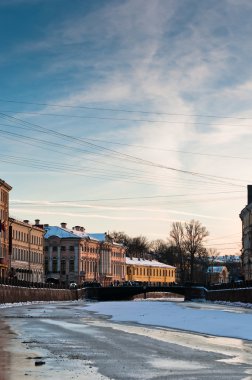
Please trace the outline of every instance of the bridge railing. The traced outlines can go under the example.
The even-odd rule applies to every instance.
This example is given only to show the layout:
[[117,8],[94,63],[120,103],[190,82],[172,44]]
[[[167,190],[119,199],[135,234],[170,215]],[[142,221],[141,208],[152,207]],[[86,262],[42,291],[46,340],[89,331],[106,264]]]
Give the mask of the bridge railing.
[[238,281],[236,281],[227,283],[217,284],[213,284],[207,285],[207,289],[212,290],[232,289],[243,288],[247,288],[252,287],[252,280],[248,281],[244,281],[240,280]]

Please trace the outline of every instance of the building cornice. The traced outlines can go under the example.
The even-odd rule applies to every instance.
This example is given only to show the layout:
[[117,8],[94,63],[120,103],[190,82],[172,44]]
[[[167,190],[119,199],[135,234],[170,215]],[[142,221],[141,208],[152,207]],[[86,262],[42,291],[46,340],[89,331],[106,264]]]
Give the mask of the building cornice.
[[8,191],[12,190],[12,187],[4,181],[5,180],[0,179],[0,186],[1,186],[5,187]]

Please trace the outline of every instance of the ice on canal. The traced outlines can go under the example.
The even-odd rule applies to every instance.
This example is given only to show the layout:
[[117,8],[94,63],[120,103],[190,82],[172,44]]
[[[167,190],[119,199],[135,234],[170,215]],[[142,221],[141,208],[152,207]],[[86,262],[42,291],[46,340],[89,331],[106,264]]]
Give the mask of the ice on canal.
[[235,307],[207,304],[177,302],[147,301],[138,301],[130,302],[125,301],[117,302],[97,302],[86,306],[88,310],[111,317],[111,320],[119,322],[134,322],[146,325],[152,325],[189,331],[198,333],[224,337],[236,338],[248,340],[252,340],[252,310],[239,307]]

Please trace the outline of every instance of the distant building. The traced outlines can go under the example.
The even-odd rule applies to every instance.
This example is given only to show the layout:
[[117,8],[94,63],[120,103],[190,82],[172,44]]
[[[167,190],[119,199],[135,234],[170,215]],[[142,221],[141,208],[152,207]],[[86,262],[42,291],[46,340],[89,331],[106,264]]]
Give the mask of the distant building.
[[58,281],[63,284],[68,284],[73,281],[79,284],[86,281],[96,281],[100,282],[104,285],[108,285],[112,282],[125,280],[125,248],[120,244],[115,244],[107,233],[97,234],[86,234],[84,227],[76,226],[71,229],[67,228],[67,223],[61,223],[61,227],[55,226],[44,225],[45,231],[45,273],[48,280],[51,278]]
[[9,225],[8,221],[9,217],[9,192],[13,188],[4,181],[0,179],[0,279],[7,277],[9,268]]
[[9,217],[10,245],[10,264],[9,277],[32,282],[44,282],[44,233],[43,226],[39,225],[39,220],[36,220],[34,225],[30,224],[28,220],[20,221]]
[[247,185],[247,204],[240,213],[240,217],[242,222],[242,256],[241,254],[244,279],[247,280],[252,280],[252,185]]
[[209,266],[207,270],[207,282],[211,284],[214,284],[225,283],[229,282],[229,274],[226,266]]
[[126,257],[126,280],[128,281],[141,282],[145,282],[151,284],[163,284],[174,283],[176,274],[176,268],[172,266],[159,262],[155,260],[149,260],[138,258],[132,258]]
[[241,259],[241,256],[235,255],[224,255],[222,256],[217,256],[214,261],[216,262],[231,263],[240,263]]

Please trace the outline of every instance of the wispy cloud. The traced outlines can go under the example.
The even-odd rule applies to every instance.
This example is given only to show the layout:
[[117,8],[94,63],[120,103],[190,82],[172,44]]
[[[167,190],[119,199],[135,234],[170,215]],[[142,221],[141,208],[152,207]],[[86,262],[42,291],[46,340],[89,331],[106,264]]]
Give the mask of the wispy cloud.
[[[241,156],[249,154],[251,143],[250,120],[224,118],[227,116],[239,118],[250,116],[252,80],[250,37],[252,32],[251,15],[251,2],[230,0],[205,2],[163,0],[153,0],[147,4],[145,0],[118,2],[107,1],[91,7],[86,1],[80,7],[68,5],[66,14],[63,9],[56,18],[48,19],[37,26],[37,34],[30,33],[29,37],[16,39],[15,44],[2,55],[5,62],[20,63],[12,83],[29,84],[12,92],[37,99],[42,103],[76,106],[92,106],[98,110],[63,109],[68,116],[79,114],[99,118],[87,119],[53,118],[36,115],[26,115],[24,119],[79,138],[95,138],[113,141],[122,141],[130,145],[115,147],[118,152],[127,154],[175,168],[222,176],[249,180],[250,163],[214,157],[210,154]],[[46,190],[49,200],[56,188],[65,198],[81,199],[78,191],[102,194],[159,194],[161,189],[174,193],[180,189],[186,189],[188,196],[197,188],[203,192],[208,188],[228,188],[228,184],[210,183],[199,179],[186,177],[181,174],[120,161],[121,171],[131,169],[137,177],[141,168],[144,180],[140,183],[124,182],[119,178],[112,178],[107,174],[117,162],[114,155],[101,157],[103,165],[89,161],[90,156],[77,150],[61,156],[48,150],[47,160],[52,161],[65,160],[77,165],[85,162],[91,170],[108,167],[99,186],[87,176],[84,181],[71,176],[72,184],[64,185],[64,176],[51,175],[50,181],[52,185]],[[106,216],[101,214],[58,213],[63,216],[97,218],[110,218],[114,220],[141,220],[142,227],[152,231],[153,223],[146,224],[144,220],[161,222],[156,225],[160,230],[175,217],[207,219],[213,229],[217,230],[215,220],[231,221],[230,207],[225,211],[217,204],[201,205],[196,200],[192,206],[181,205],[174,210],[168,209],[132,207],[119,207],[121,214],[115,216],[113,207],[103,205]],[[60,108],[46,106],[24,105],[19,108],[59,113]],[[13,154],[24,151],[23,144],[17,143],[4,145]],[[25,153],[31,156],[46,154],[38,147],[30,146]],[[237,200],[232,206],[238,216],[240,204]],[[141,150],[133,145],[143,145],[156,148]],[[196,155],[186,156],[182,151],[191,151]],[[12,4],[21,4],[21,0],[13,0]],[[206,156],[197,156],[197,152],[206,153]],[[77,147],[72,141],[65,144]],[[28,209],[24,208],[19,212],[28,213]],[[53,142],[62,142],[59,136]],[[39,207],[31,213],[41,212]],[[145,186],[148,181],[152,182],[152,186]],[[154,111],[150,115],[143,111]],[[137,212],[146,214],[136,216]],[[92,210],[93,206],[84,205]],[[135,110],[144,112],[126,112]]]

